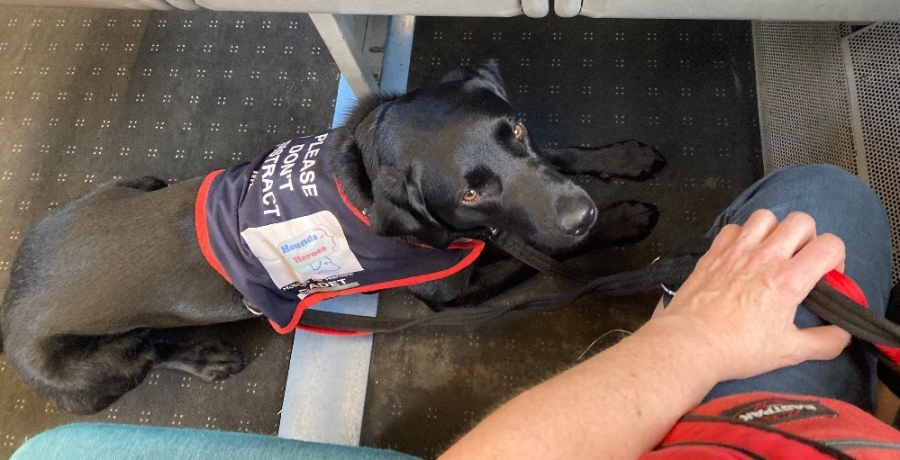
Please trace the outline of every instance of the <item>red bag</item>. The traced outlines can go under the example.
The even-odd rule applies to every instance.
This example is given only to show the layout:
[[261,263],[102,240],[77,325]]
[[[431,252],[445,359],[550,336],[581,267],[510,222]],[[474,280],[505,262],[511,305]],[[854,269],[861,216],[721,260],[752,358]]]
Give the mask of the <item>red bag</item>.
[[693,410],[674,426],[655,450],[642,456],[641,460],[706,459],[788,459],[795,460],[818,459],[900,459],[900,432],[864,411],[850,404],[826,398],[768,393],[749,393],[718,398]]
[[[654,451],[642,456],[641,460],[717,459],[900,459],[900,432],[853,405],[841,401],[825,398],[760,392],[733,395],[716,399],[693,410],[677,423]],[[867,306],[865,296],[853,281],[841,273],[832,271],[823,278],[825,284],[862,306]],[[882,362],[897,363],[900,349],[876,343],[873,350]],[[860,312],[851,307],[830,309],[837,312]]]

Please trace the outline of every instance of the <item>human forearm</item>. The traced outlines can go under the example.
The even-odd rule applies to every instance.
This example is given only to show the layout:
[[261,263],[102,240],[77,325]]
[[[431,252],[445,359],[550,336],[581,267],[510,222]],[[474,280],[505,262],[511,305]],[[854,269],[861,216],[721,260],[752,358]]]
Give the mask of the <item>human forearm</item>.
[[723,228],[668,307],[630,337],[606,351],[515,398],[485,420],[449,450],[443,459],[528,458],[540,459],[633,458],[655,445],[678,418],[697,404],[718,381],[746,378],[809,359],[834,359],[849,342],[849,334],[832,325],[798,330],[793,321],[797,306],[826,272],[843,267],[844,253],[843,243],[832,235],[816,235],[814,221],[807,215],[792,213],[780,225],[770,211],[756,211],[742,227],[728,225]]
[[717,354],[703,339],[704,335],[693,333],[676,318],[660,318],[651,321],[633,335],[600,354],[515,398],[490,416],[446,453],[441,459],[511,458],[522,459],[574,459],[635,458],[655,445],[682,414],[695,407],[718,380],[714,372]]

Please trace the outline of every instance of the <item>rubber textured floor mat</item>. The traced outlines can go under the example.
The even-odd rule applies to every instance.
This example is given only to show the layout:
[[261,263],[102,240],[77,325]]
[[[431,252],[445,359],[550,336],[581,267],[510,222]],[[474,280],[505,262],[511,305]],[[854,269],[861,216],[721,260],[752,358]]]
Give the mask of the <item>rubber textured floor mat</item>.
[[[670,164],[654,179],[640,183],[614,182],[607,184],[586,176],[577,179],[600,203],[631,198],[656,204],[661,210],[660,222],[650,237],[636,245],[600,251],[577,260],[585,270],[599,274],[639,268],[691,236],[704,233],[714,218],[741,190],[762,175],[750,22],[568,19],[498,19],[421,18],[417,20],[409,86],[413,87],[434,81],[458,65],[498,58],[511,101],[539,146],[602,145],[635,138],[654,147],[666,156]],[[624,299],[586,298],[562,312],[552,314],[518,313],[480,327],[425,328],[376,337],[362,435],[363,445],[391,448],[431,458],[500,403],[522,390],[614,342],[622,333],[603,334],[614,329],[634,330],[648,318],[659,294],[649,294]],[[425,306],[404,294],[394,292],[381,295],[379,314],[400,316],[425,313]],[[567,284],[538,276],[510,295],[525,296],[564,289]]]
[[[110,10],[13,8],[0,8],[0,118],[0,250],[0,286],[5,286],[14,252],[30,226],[50,210],[113,178],[152,174],[174,183],[250,158],[295,135],[319,132],[330,127],[338,79],[338,70],[306,15],[197,12],[143,12]],[[28,437],[40,431],[70,421],[95,421],[206,428],[276,434],[292,337],[277,335],[264,321],[252,321],[205,332],[231,338],[253,362],[243,373],[218,383],[206,383],[174,371],[153,371],[142,385],[105,412],[89,417],[76,417],[60,412],[23,385],[0,355],[0,458],[5,458]]]

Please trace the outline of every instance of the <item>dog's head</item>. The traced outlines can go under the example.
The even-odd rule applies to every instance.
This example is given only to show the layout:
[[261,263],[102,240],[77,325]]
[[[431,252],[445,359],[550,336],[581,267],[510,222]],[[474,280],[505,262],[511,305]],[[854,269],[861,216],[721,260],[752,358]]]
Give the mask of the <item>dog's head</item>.
[[542,159],[532,143],[525,127],[508,102],[503,82],[495,60],[454,71],[436,85],[416,90],[402,96],[379,100],[375,108],[348,124],[371,184],[371,205],[368,211],[373,230],[387,236],[410,236],[435,247],[444,247],[456,237],[482,235],[488,227],[504,230],[546,250],[568,249],[580,242],[593,224],[597,213],[594,203],[584,191]]

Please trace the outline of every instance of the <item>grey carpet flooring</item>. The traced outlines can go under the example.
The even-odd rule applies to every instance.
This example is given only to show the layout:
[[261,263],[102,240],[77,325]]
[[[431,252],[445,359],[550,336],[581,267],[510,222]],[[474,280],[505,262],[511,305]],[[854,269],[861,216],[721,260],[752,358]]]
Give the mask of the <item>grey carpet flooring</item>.
[[[498,57],[511,101],[539,146],[604,145],[633,138],[653,146],[667,157],[670,165],[655,179],[640,183],[615,181],[607,185],[587,176],[577,179],[600,203],[631,198],[656,204],[661,210],[660,222],[650,237],[636,245],[604,250],[577,259],[585,271],[601,274],[640,268],[686,239],[704,233],[714,218],[739,192],[762,174],[751,35],[749,22],[604,20],[548,17],[543,19],[515,18],[511,19],[419,18],[416,25],[410,80],[411,88],[435,80],[458,65]],[[659,294],[617,299],[590,296],[558,314],[517,313],[480,327],[426,328],[375,338],[362,435],[363,445],[389,447],[428,458],[434,456],[497,405],[524,389],[575,363],[621,338],[621,333],[604,334],[615,329],[634,330],[648,318]],[[422,303],[395,291],[382,295],[378,313],[400,315],[426,312]],[[565,289],[568,285],[538,276],[509,295],[527,296]]]
[[[205,12],[145,12],[113,10],[4,8],[0,8],[0,155],[0,288],[5,287],[15,250],[31,225],[52,209],[110,179],[151,174],[175,183],[252,157],[293,136],[327,129],[330,125],[339,72],[307,16],[290,14],[252,14]],[[263,320],[225,326],[205,333],[225,335],[243,349],[252,362],[242,374],[218,383],[207,383],[167,369],[153,372],[141,386],[105,412],[86,418],[62,413],[23,386],[0,354],[0,458],[5,458],[27,438],[43,430],[69,421],[96,421],[204,428],[276,434],[292,337],[277,335]]]

